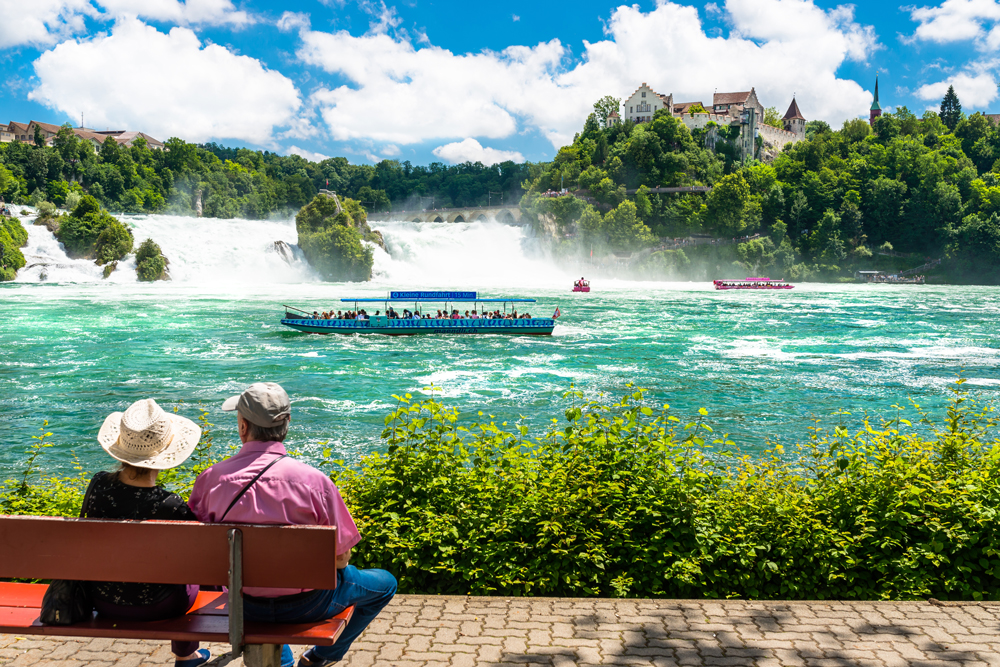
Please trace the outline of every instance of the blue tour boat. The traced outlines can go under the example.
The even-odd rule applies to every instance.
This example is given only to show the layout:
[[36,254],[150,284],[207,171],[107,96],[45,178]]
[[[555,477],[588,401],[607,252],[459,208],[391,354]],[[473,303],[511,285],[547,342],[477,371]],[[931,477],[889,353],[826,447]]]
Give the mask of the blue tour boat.
[[[352,304],[356,313],[360,304],[384,304],[377,314],[353,319],[318,318],[309,312],[286,306],[282,324],[302,332],[326,334],[372,334],[395,335],[444,334],[489,334],[552,335],[559,312],[558,307],[552,317],[536,317],[511,319],[486,316],[468,317],[460,313],[458,317],[422,317],[420,304],[445,304],[445,313],[452,313],[459,309],[451,307],[457,304],[469,305],[478,315],[486,304],[493,308],[502,304],[504,314],[514,310],[515,304],[536,303],[536,299],[518,298],[479,298],[476,292],[408,291],[393,291],[385,298],[341,298],[340,302]],[[392,306],[394,302],[413,303],[413,310],[404,309],[401,317]]]

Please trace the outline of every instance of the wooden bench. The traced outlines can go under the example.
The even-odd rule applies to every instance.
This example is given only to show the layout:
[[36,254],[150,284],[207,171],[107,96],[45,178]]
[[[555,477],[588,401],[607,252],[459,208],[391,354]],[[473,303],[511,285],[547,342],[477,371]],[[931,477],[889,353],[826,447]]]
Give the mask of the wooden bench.
[[231,643],[231,653],[212,664],[222,664],[241,656],[248,667],[280,667],[280,644],[333,645],[354,612],[352,606],[333,619],[317,623],[287,624],[244,622],[241,590],[244,586],[281,588],[332,589],[336,587],[336,527],[321,526],[284,526],[148,521],[124,521],[0,515],[0,578],[54,579],[227,586],[229,593],[201,591],[192,609],[182,617],[162,621],[138,622],[96,618],[68,626],[42,625],[39,616],[45,584],[0,583],[0,632],[5,634],[226,642]]

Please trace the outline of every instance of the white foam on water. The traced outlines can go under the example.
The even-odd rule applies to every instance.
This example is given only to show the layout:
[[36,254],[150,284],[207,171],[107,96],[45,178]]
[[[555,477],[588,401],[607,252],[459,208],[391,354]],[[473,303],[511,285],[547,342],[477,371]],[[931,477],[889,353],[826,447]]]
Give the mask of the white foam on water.
[[391,286],[461,287],[471,289],[485,288],[564,287],[572,284],[572,278],[549,258],[535,252],[526,228],[490,222],[450,223],[420,223],[397,221],[393,222],[372,222],[371,226],[382,233],[389,252],[375,249],[374,282]]
[[[169,262],[168,272],[173,283],[224,284],[259,284],[315,282],[319,279],[309,266],[298,247],[294,221],[276,221],[202,218],[161,215],[120,216],[120,220],[131,228],[137,246],[148,237],[156,242]],[[90,260],[68,258],[64,247],[46,227],[34,225],[23,219],[29,234],[28,245],[24,249],[26,265],[17,275],[20,282],[97,283],[137,283],[135,256],[131,255],[118,263],[118,267],[107,279],[103,279],[103,268]]]

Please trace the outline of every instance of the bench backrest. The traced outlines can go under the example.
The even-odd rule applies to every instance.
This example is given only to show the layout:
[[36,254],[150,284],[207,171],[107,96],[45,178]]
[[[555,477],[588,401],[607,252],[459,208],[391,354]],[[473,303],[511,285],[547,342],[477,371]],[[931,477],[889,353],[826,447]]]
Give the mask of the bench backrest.
[[285,526],[152,521],[123,521],[23,516],[0,516],[0,577],[179,584],[228,585],[229,555],[228,529],[239,528],[243,535],[243,586],[289,588],[331,589],[336,587],[336,528],[329,526]]

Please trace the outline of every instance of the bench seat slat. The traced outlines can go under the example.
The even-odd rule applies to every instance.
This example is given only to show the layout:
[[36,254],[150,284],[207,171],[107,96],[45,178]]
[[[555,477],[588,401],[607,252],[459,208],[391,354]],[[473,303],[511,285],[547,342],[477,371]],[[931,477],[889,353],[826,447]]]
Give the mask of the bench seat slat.
[[[224,643],[229,641],[227,595],[220,592],[200,592],[192,610],[185,616],[162,621],[138,622],[94,618],[90,621],[68,626],[54,626],[42,625],[39,620],[41,601],[46,585],[2,583],[0,587],[0,634],[121,638],[130,639],[198,641]],[[295,624],[245,623],[245,643],[250,644],[301,644],[332,645],[340,635],[353,613],[353,606],[332,619],[319,623]]]

